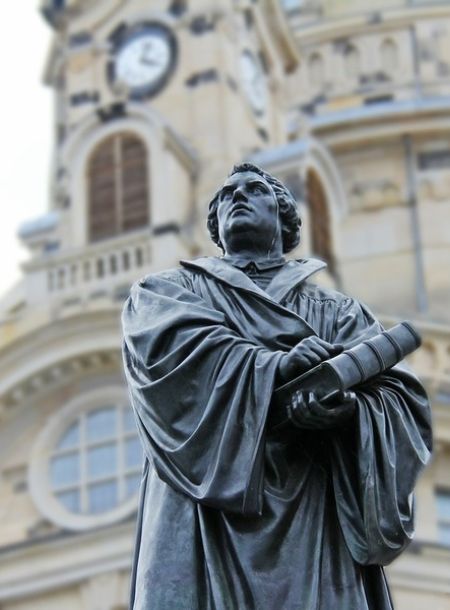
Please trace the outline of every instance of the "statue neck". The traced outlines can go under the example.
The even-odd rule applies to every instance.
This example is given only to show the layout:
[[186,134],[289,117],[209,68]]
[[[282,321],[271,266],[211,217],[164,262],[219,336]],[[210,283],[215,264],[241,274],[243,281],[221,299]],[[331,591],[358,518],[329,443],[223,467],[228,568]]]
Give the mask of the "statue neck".
[[255,262],[273,260],[278,260],[284,257],[283,256],[282,243],[280,239],[274,239],[272,243],[258,243],[254,240],[249,239],[244,242],[227,244],[224,253],[226,257],[234,258],[238,258],[241,260],[246,260]]

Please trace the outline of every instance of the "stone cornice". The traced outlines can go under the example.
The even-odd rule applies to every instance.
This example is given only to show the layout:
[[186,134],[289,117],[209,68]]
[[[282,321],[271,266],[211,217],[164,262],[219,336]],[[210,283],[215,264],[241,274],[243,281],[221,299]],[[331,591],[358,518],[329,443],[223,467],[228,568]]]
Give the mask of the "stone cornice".
[[0,602],[32,596],[79,583],[98,574],[119,570],[128,572],[131,567],[131,562],[133,543],[134,520],[128,520],[117,525],[95,529],[85,533],[74,534],[66,532],[55,534],[41,540],[36,540],[0,548]]
[[[422,19],[439,19],[450,16],[450,5],[441,4],[436,6],[416,7],[407,6],[399,8],[382,9],[326,18],[322,17],[316,21],[303,25],[293,26],[298,43],[302,47],[319,44],[342,38],[360,34],[364,35],[377,32],[390,31],[394,29],[407,28]],[[373,19],[375,13],[378,19]]]

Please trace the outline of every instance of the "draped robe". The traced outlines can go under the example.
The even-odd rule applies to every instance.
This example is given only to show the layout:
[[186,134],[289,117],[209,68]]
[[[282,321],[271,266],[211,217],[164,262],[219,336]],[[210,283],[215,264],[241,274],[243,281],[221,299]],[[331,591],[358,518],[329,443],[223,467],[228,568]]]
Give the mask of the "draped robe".
[[401,553],[413,537],[413,490],[417,476],[429,458],[431,442],[429,405],[421,384],[405,367],[398,365],[357,390],[356,414],[343,426],[329,430],[290,430],[275,434],[265,427],[280,358],[303,338],[314,334],[348,348],[382,330],[366,307],[335,291],[317,287],[307,278],[324,265],[314,259],[287,262],[264,292],[242,272],[221,259],[212,257],[182,262],[182,267],[146,277],[133,286],[123,314],[125,371],[145,457],[141,489],[132,585],[131,609],[140,610],[389,610],[392,604],[382,568]]

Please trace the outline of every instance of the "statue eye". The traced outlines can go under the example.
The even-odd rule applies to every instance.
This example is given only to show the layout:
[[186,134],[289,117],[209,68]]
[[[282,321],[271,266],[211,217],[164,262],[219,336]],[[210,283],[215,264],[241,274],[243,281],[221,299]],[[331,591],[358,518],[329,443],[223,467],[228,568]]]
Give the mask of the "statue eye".
[[224,200],[230,198],[232,195],[232,190],[230,189],[224,189],[221,194],[220,197],[221,200]]
[[264,187],[262,185],[258,184],[253,184],[255,185],[250,185],[249,190],[254,193],[265,193],[266,191]]

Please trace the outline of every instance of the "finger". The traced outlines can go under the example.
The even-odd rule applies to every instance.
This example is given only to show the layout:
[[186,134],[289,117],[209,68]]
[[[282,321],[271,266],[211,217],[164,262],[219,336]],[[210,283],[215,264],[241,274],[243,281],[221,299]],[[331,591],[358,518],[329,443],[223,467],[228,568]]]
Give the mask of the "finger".
[[340,353],[344,350],[344,346],[341,344],[333,344],[332,347],[335,353]]
[[320,357],[313,353],[308,353],[304,355],[303,356],[303,360],[305,364],[305,368],[310,368],[315,366],[321,362],[322,362],[323,358]]
[[352,402],[356,403],[357,397],[356,398],[356,393],[352,391],[344,391],[343,394],[343,402],[345,403]]
[[296,365],[301,368],[309,368],[319,363],[323,360],[329,358],[328,353],[324,356],[320,356],[308,348],[308,349],[303,348],[295,352],[294,357],[294,361]]
[[314,398],[310,399],[306,393],[298,391],[295,396],[292,404],[293,408],[293,413],[295,424],[300,427],[306,429],[316,429],[320,427],[320,420],[309,407],[309,403],[314,400]]
[[328,429],[336,427],[340,425],[349,419],[353,413],[353,409],[348,405],[341,407],[330,409],[321,404],[314,392],[306,392],[297,391],[293,396],[293,400],[292,404],[293,408],[293,420],[298,427],[305,429]]
[[309,347],[314,346],[318,345],[325,348],[326,349],[332,346],[331,345],[331,344],[324,340],[319,337],[308,337],[302,340],[298,345],[302,346],[305,348],[311,348]]
[[325,360],[330,358],[331,353],[327,349],[320,345],[311,345],[304,349],[303,353],[309,357],[313,357],[317,358],[317,357],[321,360]]
[[326,403],[330,408],[334,408],[336,406],[343,406],[341,405],[356,403],[356,394],[352,391],[347,391],[341,390],[335,395]]
[[291,403],[292,403],[292,407],[294,410],[300,408],[300,406],[303,402],[303,395],[301,391],[298,390],[293,393]]
[[339,344],[334,345],[324,340],[320,339],[319,340],[308,344],[308,348],[310,349],[323,351],[323,350],[327,353],[327,357],[333,356],[337,355],[343,351],[343,346]]
[[320,402],[314,392],[309,392],[306,398],[305,402],[308,412],[311,416],[315,417],[319,416],[321,418],[327,415],[329,410],[324,406]]
[[[311,423],[315,422],[321,426],[319,427],[332,427],[349,418],[355,412],[355,404],[353,401],[348,403],[341,404],[332,408],[322,405],[314,393],[309,393],[307,398],[308,414],[308,418]],[[350,392],[349,394],[354,394]]]
[[321,404],[314,392],[310,392],[307,397],[307,401],[306,402],[309,413],[314,416],[319,416],[320,418],[325,417],[329,414],[330,410],[325,406]]
[[315,337],[313,341],[312,340],[310,344],[319,345],[323,347],[329,351],[334,351],[334,352],[343,350],[343,345],[341,344],[333,344],[319,337]]
[[315,345],[310,346],[309,351],[318,356],[321,360],[325,360],[329,358],[330,354],[330,350],[329,350],[324,347],[320,345],[317,344]]

